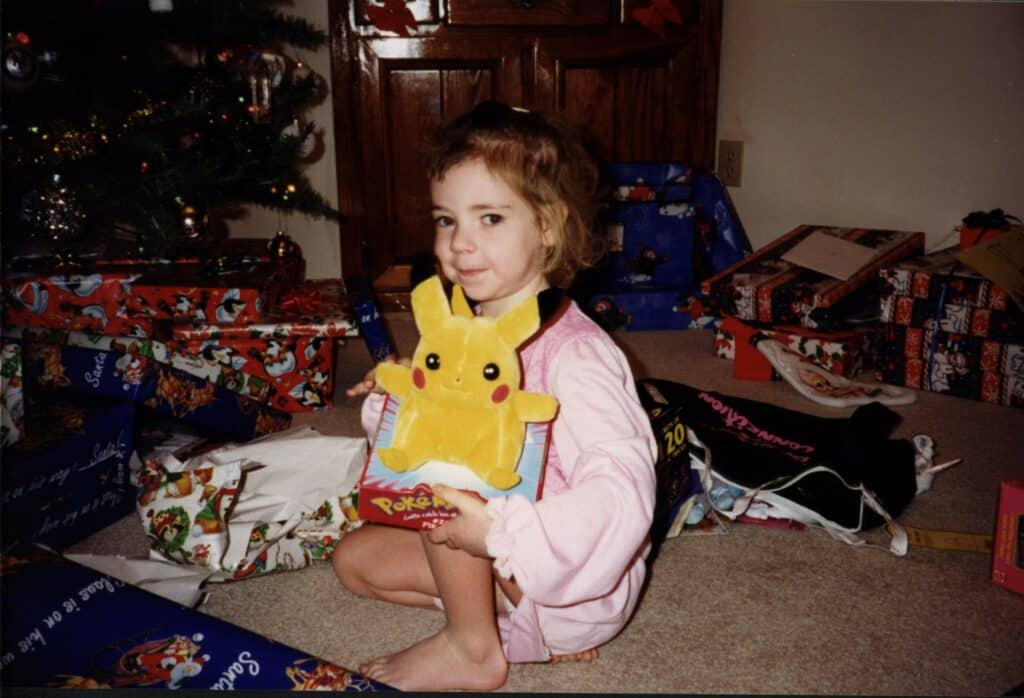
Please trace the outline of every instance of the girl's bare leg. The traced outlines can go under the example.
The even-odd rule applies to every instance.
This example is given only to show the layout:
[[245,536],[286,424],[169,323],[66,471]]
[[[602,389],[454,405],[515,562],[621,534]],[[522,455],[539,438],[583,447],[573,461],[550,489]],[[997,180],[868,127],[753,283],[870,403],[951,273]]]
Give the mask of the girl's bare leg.
[[494,580],[491,560],[473,556],[461,550],[450,549],[445,544],[433,544],[422,534],[422,548],[445,608],[447,622],[443,630],[396,654],[376,659],[359,667],[360,672],[374,679],[405,690],[438,690],[455,689],[488,690],[500,687],[506,679],[508,668],[500,642],[496,624]]
[[339,542],[332,559],[334,570],[343,585],[357,595],[404,605],[436,609],[433,600],[439,595],[418,531],[382,525],[366,524],[360,528],[345,535]]

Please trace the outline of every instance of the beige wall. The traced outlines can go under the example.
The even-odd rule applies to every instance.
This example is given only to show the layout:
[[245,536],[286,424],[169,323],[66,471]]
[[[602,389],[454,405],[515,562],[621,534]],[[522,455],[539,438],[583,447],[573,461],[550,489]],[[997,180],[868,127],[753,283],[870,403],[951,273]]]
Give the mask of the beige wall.
[[801,223],[923,230],[934,248],[969,211],[999,207],[1024,216],[1024,5],[1016,3],[891,2],[772,0],[725,0],[717,137],[745,141],[742,186],[729,190],[755,249]]
[[[301,246],[306,261],[308,278],[338,278],[341,274],[340,246],[337,223],[329,220],[318,219],[299,213],[289,215],[259,206],[251,206],[247,216],[229,222],[229,230],[232,237],[258,237],[271,238],[280,227]],[[337,183],[335,165],[332,103],[329,93],[322,102],[308,111],[307,117],[315,123],[324,141],[323,155],[304,170],[315,189],[323,195],[333,207],[337,207]],[[305,18],[323,30],[329,31],[327,0],[294,0],[293,5],[281,7],[285,13]],[[302,59],[330,85],[330,48],[326,46],[316,52],[288,49],[288,55]]]
[[[1000,207],[1024,217],[1024,4],[991,2],[883,2],[796,0],[725,0],[717,136],[745,142],[743,185],[729,190],[755,248],[802,223],[924,230],[931,248],[944,239],[968,211]],[[297,214],[281,217],[284,229],[302,246],[310,278],[339,276],[341,267],[337,224]],[[324,156],[306,169],[312,183],[335,206],[337,201],[331,102],[329,98],[310,112],[326,138]],[[279,226],[279,213],[254,206],[248,217],[230,224],[234,236],[271,237]],[[328,29],[326,0],[296,0],[290,11]],[[329,48],[310,54],[299,52],[320,75],[330,81]]]

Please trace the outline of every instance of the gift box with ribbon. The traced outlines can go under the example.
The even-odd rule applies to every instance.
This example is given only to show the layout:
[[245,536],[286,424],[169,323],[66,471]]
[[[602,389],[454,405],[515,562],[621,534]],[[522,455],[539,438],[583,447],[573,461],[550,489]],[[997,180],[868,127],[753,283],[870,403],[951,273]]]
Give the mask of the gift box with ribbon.
[[970,213],[962,219],[962,224],[959,228],[959,249],[963,250],[984,241],[1000,235],[1008,231],[1014,226],[1022,226],[1022,220],[1016,216],[1007,214],[1001,209],[993,209],[987,212],[975,211]]

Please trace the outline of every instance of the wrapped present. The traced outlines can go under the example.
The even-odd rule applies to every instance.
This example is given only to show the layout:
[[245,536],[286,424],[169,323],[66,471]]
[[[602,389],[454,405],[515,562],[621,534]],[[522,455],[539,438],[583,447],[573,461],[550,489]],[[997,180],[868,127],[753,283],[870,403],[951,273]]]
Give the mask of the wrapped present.
[[25,348],[25,383],[51,389],[65,389],[93,395],[103,395],[136,401],[161,413],[230,438],[244,440],[281,430],[290,425],[291,416],[267,406],[254,399],[234,392],[169,365],[154,361],[141,353],[124,353],[67,345],[35,343]]
[[590,298],[586,307],[588,313],[608,331],[619,330],[686,329],[692,327],[704,327],[714,323],[717,318],[706,316],[703,303],[686,291],[653,287],[639,287],[634,289],[599,293]]
[[4,331],[15,337],[29,337],[31,341],[49,344],[66,345],[136,356],[166,364],[219,386],[265,403],[271,387],[267,380],[244,372],[231,362],[221,361],[211,355],[186,353],[174,349],[166,343],[151,339],[135,337],[123,337],[33,328],[10,328]]
[[208,357],[249,375],[257,376],[269,385],[268,404],[289,413],[327,408],[333,404],[333,377],[335,338],[351,336],[358,332],[343,282],[339,279],[310,280],[283,295],[278,306],[259,323],[231,325],[180,325],[175,327],[173,348],[187,355]]
[[22,348],[20,343],[6,340],[6,337],[0,344],[0,442],[4,446],[13,444],[20,440],[24,433],[24,415],[22,363]]
[[880,297],[880,320],[913,327],[932,327],[936,325],[943,331],[993,339],[997,341],[1019,343],[1024,342],[1024,313],[1014,310],[997,310],[945,301],[940,297],[920,298],[890,294]]
[[131,285],[138,277],[139,273],[113,268],[102,272],[74,273],[48,275],[29,272],[6,273],[3,282],[3,312],[5,326],[29,326],[133,336],[151,336],[158,330],[153,322],[144,318],[130,318],[126,312],[125,303]]
[[696,240],[694,246],[694,272],[696,280],[703,280],[735,264],[752,251],[750,243],[735,207],[726,188],[713,173],[702,172],[694,177],[694,195]]
[[964,366],[954,356],[952,361],[941,348],[928,358],[915,358],[891,356],[880,362],[880,366],[876,371],[876,377],[883,382],[933,392],[943,393],[1011,407],[1024,407],[1024,376],[972,369]]
[[605,276],[608,285],[626,289],[638,285],[671,286],[689,286],[693,281],[694,209],[691,203],[634,203],[613,205],[605,216],[611,250],[606,260]]
[[226,690],[240,689],[363,691],[393,690],[331,663],[151,593],[52,553],[37,548],[5,554],[3,561],[2,634],[4,651],[3,688],[140,688]]
[[37,541],[59,549],[72,544],[118,520],[133,510],[134,490],[129,481],[129,461],[133,454],[137,407],[130,402],[61,394],[57,396],[36,395],[27,407],[26,419],[30,425],[29,433],[19,443],[4,449],[2,512],[4,541]]
[[[193,265],[179,264],[164,266],[150,266],[133,282],[125,300],[126,312],[129,316],[188,322],[229,324],[261,321],[267,310],[296,275],[287,263],[250,263],[242,259],[218,258],[209,263]],[[303,261],[298,258],[293,266]]]
[[[801,225],[756,252],[701,283],[701,287],[715,308],[724,315],[733,315],[742,320],[794,325],[825,330],[831,329],[847,318],[852,310],[869,301],[878,302],[876,291],[871,283],[882,268],[921,252],[924,244],[924,233],[858,228],[840,228],[811,225]],[[845,280],[836,279],[783,260],[782,256],[813,233],[820,233],[844,239],[871,248],[874,252],[871,261]]]
[[[866,325],[833,332],[815,332],[802,327],[782,326],[758,327],[758,331],[782,343],[788,348],[809,359],[816,364],[837,375],[850,377],[872,366],[884,331],[877,325]],[[734,360],[736,355],[735,337],[721,326],[715,329],[714,354],[719,357]],[[777,373],[773,372],[773,379],[780,379]]]
[[646,201],[673,202],[690,201],[692,194],[693,172],[687,164],[676,162],[620,162],[609,164],[606,168],[606,175],[612,187],[612,200],[623,202],[642,202]]
[[4,275],[4,316],[6,324],[82,331],[112,335],[163,337],[171,321],[186,321],[227,323],[259,320],[281,292],[299,281],[304,273],[304,262],[301,257],[237,256],[223,255],[195,262],[186,260],[160,261],[90,257],[65,266],[68,270],[52,273],[60,261],[49,257],[23,259]]
[[926,299],[944,298],[945,303],[998,310],[1006,310],[1008,296],[1005,290],[970,268],[958,262],[955,256],[957,248],[950,248],[906,259],[879,269],[879,275],[883,285],[882,298],[892,295]]
[[943,354],[939,361],[969,371],[983,371],[1024,377],[1024,344],[1008,343],[940,330],[936,332],[929,328],[906,327],[899,325],[887,325],[884,331],[884,340],[880,348],[880,355],[894,358],[927,359],[935,352]]
[[1001,235],[1016,227],[1021,227],[1021,219],[1016,216],[1007,214],[1001,209],[994,209],[988,212],[982,211],[975,211],[970,213],[962,219],[962,224],[959,228],[959,250],[965,250],[972,246]]

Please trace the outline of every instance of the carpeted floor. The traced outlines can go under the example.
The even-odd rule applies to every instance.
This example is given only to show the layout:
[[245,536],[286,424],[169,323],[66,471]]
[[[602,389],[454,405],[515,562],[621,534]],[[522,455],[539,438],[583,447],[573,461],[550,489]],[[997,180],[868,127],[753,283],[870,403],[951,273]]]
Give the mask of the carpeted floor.
[[[503,690],[521,692],[571,691],[625,693],[649,692],[916,695],[999,695],[1024,682],[1024,598],[989,583],[990,556],[913,547],[904,559],[877,549],[850,547],[817,530],[791,531],[733,524],[725,534],[681,537],[667,541],[653,567],[649,585],[632,622],[589,665],[514,665]],[[213,587],[206,610],[213,615],[352,669],[367,658],[396,651],[442,627],[442,614],[359,599],[343,590],[326,563],[309,568]],[[937,462],[962,457],[963,463],[938,476],[932,489],[916,498],[899,520],[917,527],[991,534],[995,522],[999,482],[1024,471],[1024,411],[920,392],[917,404],[896,408],[905,419],[896,435],[928,434],[935,438]],[[784,383],[739,382],[731,378],[731,363],[712,356],[712,334],[697,330],[617,333],[639,376],[661,377],[825,416],[847,416],[853,409],[832,409],[813,404]],[[358,338],[338,349],[337,407],[295,419],[329,434],[359,435],[358,401],[345,398],[343,390],[370,367],[369,355]],[[141,524],[132,515],[75,546],[72,551],[145,556],[147,548]],[[407,354],[416,341],[410,315],[389,314],[387,318],[400,351]]]

